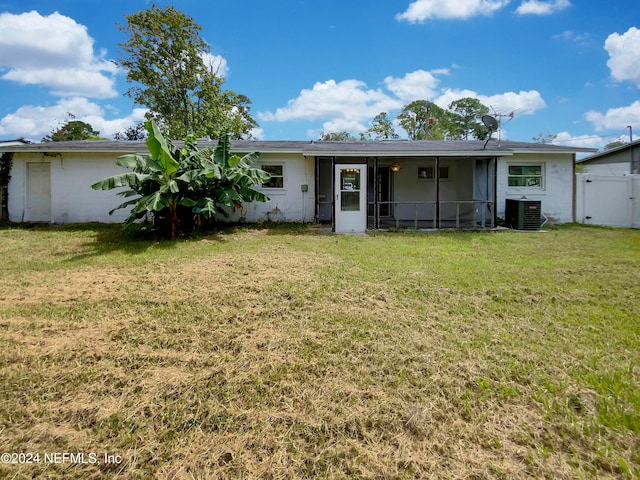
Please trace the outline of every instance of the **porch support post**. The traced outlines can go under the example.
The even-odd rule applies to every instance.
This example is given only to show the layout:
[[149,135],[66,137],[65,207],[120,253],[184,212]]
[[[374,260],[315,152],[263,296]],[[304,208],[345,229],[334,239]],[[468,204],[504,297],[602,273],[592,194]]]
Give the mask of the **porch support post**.
[[491,227],[494,228],[497,224],[497,167],[498,157],[493,157],[493,197],[492,202],[493,200],[492,222]]
[[374,209],[373,213],[374,217],[374,228],[379,230],[380,226],[380,219],[379,198],[379,171],[378,173],[379,165],[379,159],[376,155],[374,158],[374,173],[373,171],[374,179],[374,193]]
[[440,207],[440,173],[439,169],[440,161],[439,157],[435,157],[435,172],[436,200],[435,210],[436,216],[436,224],[438,229],[441,228]]
[[336,158],[334,155],[331,159],[331,182],[332,214],[331,223],[332,227],[332,231],[335,232],[335,228],[336,222],[335,223],[336,213],[336,203],[335,199],[337,192],[335,192],[335,181],[336,183],[335,174]]
[[319,205],[320,199],[320,193],[319,195],[320,187],[320,161],[318,156],[314,156],[315,165],[314,163],[315,172],[314,181],[315,190],[314,188],[315,194],[315,223],[319,223],[320,203]]

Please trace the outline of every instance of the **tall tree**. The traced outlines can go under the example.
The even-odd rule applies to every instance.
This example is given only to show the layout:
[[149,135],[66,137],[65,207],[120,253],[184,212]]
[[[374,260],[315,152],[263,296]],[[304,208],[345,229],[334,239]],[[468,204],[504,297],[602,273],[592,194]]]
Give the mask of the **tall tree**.
[[466,140],[470,137],[481,140],[485,139],[489,133],[487,129],[481,122],[481,117],[489,112],[489,108],[481,103],[478,99],[467,97],[452,102],[448,107],[452,114],[450,118],[451,129],[450,136]]
[[201,27],[190,17],[170,6],[163,9],[154,5],[149,9],[126,15],[127,24],[118,26],[127,36],[127,40],[119,45],[122,49],[120,64],[127,72],[127,80],[133,84],[126,93],[138,105],[146,106],[149,110],[148,117],[155,119],[170,138],[183,138],[188,135],[217,137],[227,130],[235,139],[247,135],[257,124],[249,113],[250,103],[247,97],[222,89],[224,80],[213,66],[204,59],[210,58],[210,47],[200,36]]
[[397,118],[400,125],[407,133],[410,140],[439,140],[443,139],[448,128],[448,116],[446,111],[433,103],[426,100],[418,100],[405,105]]
[[342,131],[340,132],[323,132],[320,136],[318,141],[356,141],[356,138],[347,131]]
[[392,123],[388,116],[387,112],[382,112],[376,115],[372,121],[372,126],[367,131],[367,137],[371,137],[376,140],[387,139],[398,139],[399,135],[395,131]]
[[127,127],[124,132],[116,132],[114,135],[114,139],[120,141],[124,140],[129,141],[137,141],[146,139],[147,133],[143,122]]
[[626,145],[626,142],[620,141],[621,140],[616,140],[605,145],[603,149],[605,151],[606,151]]
[[532,137],[532,140],[537,143],[546,144],[551,144],[557,138],[557,134],[551,134],[551,133],[547,131],[548,132],[542,132],[540,133],[536,136]]
[[50,134],[42,138],[43,142],[73,141],[80,140],[105,140],[106,138],[100,136],[100,132],[96,130],[89,124],[85,122],[77,120],[70,120],[57,129],[53,130]]

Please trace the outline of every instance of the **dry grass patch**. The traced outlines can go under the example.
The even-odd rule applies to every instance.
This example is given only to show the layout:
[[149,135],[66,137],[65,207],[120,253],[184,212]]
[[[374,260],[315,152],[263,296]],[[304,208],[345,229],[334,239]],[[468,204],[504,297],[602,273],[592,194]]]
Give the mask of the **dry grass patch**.
[[[381,234],[364,237],[322,235],[300,228],[230,230],[210,237],[166,243],[141,240],[125,241],[114,227],[0,229],[0,254],[10,260],[0,279],[0,450],[11,452],[96,452],[100,462],[86,463],[0,465],[0,477],[152,478],[637,478],[640,471],[640,377],[638,372],[640,232],[574,227],[538,234]],[[121,463],[102,463],[104,453],[121,456]]]

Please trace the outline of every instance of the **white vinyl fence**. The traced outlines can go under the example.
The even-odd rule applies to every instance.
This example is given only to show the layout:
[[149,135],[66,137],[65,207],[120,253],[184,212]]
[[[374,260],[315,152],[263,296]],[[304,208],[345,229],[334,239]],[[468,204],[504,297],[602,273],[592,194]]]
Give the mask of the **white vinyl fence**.
[[588,174],[576,174],[576,222],[586,224],[630,228],[640,228],[640,175],[614,176],[604,176]]

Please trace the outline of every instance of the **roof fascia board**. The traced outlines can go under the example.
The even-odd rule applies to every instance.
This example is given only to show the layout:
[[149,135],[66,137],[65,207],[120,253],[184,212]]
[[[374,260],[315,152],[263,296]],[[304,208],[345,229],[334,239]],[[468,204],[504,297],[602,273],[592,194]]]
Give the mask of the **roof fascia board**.
[[401,150],[393,151],[370,151],[366,150],[354,151],[332,150],[332,151],[307,150],[303,150],[302,154],[306,156],[349,157],[418,157],[422,158],[427,157],[490,157],[509,156],[513,155],[513,151],[507,151],[503,150],[497,151],[490,150],[474,151],[443,151],[439,150],[421,151],[405,151]]

